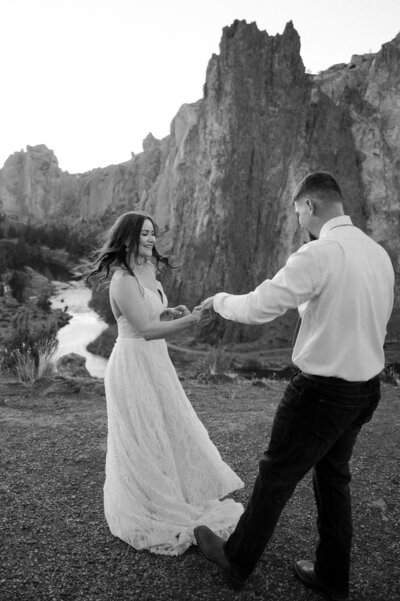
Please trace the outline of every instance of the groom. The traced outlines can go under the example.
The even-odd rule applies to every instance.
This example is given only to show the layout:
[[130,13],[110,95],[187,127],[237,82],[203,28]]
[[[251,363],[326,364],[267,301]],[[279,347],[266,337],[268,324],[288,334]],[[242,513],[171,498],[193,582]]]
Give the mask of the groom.
[[291,358],[299,371],[287,386],[276,411],[268,448],[259,462],[259,471],[250,500],[233,533],[226,542],[205,526],[195,528],[196,540],[203,554],[220,568],[229,584],[235,588],[241,588],[254,569],[273,533],[281,513],[300,480],[313,468],[313,484],[318,516],[317,524],[319,536],[314,562],[300,559],[295,565],[295,572],[305,585],[318,589],[333,601],[345,601],[348,597],[352,524],[349,462],[357,436],[363,424],[370,420],[380,398],[379,374],[385,365],[383,347],[387,324],[393,305],[394,274],[391,262],[384,249],[352,224],[350,217],[344,214],[341,190],[332,175],[326,172],[315,172],[307,176],[298,186],[292,201],[300,224],[314,239],[291,255],[282,269],[271,279],[264,280],[253,292],[242,295],[219,293],[203,302],[204,310],[212,309],[226,319],[248,324],[259,324],[271,321],[291,308],[298,308],[302,320]]

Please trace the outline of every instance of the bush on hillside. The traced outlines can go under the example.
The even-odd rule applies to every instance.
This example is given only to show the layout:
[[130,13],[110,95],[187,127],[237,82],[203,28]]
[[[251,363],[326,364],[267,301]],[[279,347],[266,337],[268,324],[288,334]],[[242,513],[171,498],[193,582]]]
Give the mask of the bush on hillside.
[[17,270],[12,273],[9,283],[13,297],[19,302],[23,302],[24,298],[24,291],[29,279],[26,273],[22,271],[17,271]]

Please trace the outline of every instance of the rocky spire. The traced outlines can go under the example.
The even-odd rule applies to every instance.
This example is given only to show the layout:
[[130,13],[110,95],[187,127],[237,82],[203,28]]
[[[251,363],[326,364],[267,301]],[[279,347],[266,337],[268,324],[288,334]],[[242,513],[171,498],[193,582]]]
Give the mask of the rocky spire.
[[[223,30],[219,53],[212,56],[208,64],[203,98],[196,103],[183,105],[172,122],[170,135],[159,141],[150,134],[143,143],[143,151],[125,163],[79,175],[61,173],[52,151],[40,146],[12,156],[0,172],[0,203],[5,211],[21,215],[31,214],[41,219],[50,215],[90,219],[107,214],[113,219],[120,211],[137,208],[147,210],[154,215],[164,233],[160,241],[162,250],[173,254],[182,268],[166,272],[163,276],[171,302],[183,301],[191,305],[219,290],[239,293],[247,291],[275,272],[302,241],[302,235],[293,212],[291,200],[295,186],[306,173],[318,169],[328,170],[335,174],[344,192],[348,213],[391,253],[396,270],[400,273],[400,234],[398,226],[398,208],[400,204],[400,34],[375,54],[356,55],[349,64],[337,65],[316,76],[306,74],[300,54],[300,38],[290,21],[283,32],[272,37],[252,23],[237,21]],[[219,333],[225,341],[249,339],[259,336],[261,329],[240,327],[224,322]]]

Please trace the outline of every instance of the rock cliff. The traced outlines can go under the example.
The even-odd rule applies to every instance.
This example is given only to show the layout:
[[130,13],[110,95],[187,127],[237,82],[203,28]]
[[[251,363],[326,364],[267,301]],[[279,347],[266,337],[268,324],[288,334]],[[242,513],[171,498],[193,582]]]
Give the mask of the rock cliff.
[[[237,21],[223,30],[219,54],[211,57],[208,66],[203,98],[192,104],[183,105],[171,124],[170,135],[160,141],[150,135],[144,140],[143,151],[125,163],[76,175],[61,172],[53,152],[42,146],[30,147],[9,157],[0,173],[0,202],[5,213],[40,219],[55,217],[94,220],[105,215],[111,220],[122,211],[132,209],[148,210],[155,217],[162,231],[161,248],[174,256],[182,268],[162,274],[172,302],[183,301],[191,305],[215,291],[245,292],[276,271],[302,239],[291,203],[291,197],[297,182],[310,171],[320,169],[331,171],[340,181],[352,219],[389,251],[398,274],[400,266],[400,36],[382,46],[378,53],[352,57],[350,64],[336,65],[317,75],[306,74],[300,54],[300,39],[292,23],[288,23],[282,35],[270,36],[252,23]],[[225,323],[218,326],[225,341],[250,339],[259,336],[261,328],[246,328]]]

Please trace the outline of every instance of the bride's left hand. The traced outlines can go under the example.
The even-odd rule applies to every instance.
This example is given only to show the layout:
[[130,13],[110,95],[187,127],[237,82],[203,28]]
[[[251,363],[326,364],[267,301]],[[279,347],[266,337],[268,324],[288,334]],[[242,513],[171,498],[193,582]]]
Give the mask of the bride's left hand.
[[179,305],[179,306],[172,308],[168,308],[160,315],[160,319],[163,321],[167,321],[172,320],[183,317],[190,314],[190,312],[188,308],[184,305]]
[[160,320],[163,321],[169,321],[174,319],[175,318],[173,314],[173,309],[169,308],[166,308],[160,315]]
[[190,314],[190,312],[186,305],[180,305],[171,309],[175,318],[185,317],[186,316]]

